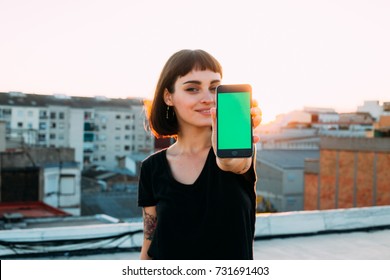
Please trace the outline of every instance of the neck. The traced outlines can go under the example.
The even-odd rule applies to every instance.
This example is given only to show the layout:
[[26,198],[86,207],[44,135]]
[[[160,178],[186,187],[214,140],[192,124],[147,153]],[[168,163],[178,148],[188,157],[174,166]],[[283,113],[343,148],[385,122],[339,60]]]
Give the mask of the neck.
[[195,154],[205,149],[209,149],[212,145],[211,138],[212,133],[211,128],[205,128],[199,129],[188,129],[184,131],[179,132],[176,143],[174,148],[178,151],[176,152],[184,153]]

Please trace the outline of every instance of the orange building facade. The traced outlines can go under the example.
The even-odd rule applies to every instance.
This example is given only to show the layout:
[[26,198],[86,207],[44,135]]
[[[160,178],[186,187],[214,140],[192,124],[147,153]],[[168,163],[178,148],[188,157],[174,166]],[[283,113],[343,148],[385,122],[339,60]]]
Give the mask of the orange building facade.
[[386,205],[390,205],[390,138],[345,138],[323,137],[320,143],[320,156],[319,160],[309,160],[305,161],[304,179],[304,210],[319,210],[343,208],[362,207]]

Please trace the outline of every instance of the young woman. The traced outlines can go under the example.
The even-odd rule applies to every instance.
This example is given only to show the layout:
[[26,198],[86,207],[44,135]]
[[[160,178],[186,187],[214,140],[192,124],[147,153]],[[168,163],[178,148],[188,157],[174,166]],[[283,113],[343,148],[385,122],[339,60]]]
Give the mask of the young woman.
[[[153,133],[158,137],[173,137],[177,140],[171,146],[152,155],[142,162],[139,185],[139,206],[143,207],[144,229],[144,240],[141,252],[141,259],[253,259],[253,242],[255,222],[255,188],[256,176],[253,158],[223,159],[215,156],[215,89],[222,81],[222,67],[214,57],[202,50],[183,50],[171,55],[161,73],[156,89],[154,98],[148,115],[149,123]],[[261,113],[254,101],[254,106],[251,110],[254,127],[261,123]],[[259,140],[255,135],[254,142]]]

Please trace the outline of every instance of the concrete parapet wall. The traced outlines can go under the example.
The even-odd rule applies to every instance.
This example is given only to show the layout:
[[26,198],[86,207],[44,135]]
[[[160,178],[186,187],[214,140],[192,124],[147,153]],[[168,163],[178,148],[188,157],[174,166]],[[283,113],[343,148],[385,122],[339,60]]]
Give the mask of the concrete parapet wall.
[[347,231],[379,227],[390,226],[390,206],[378,206],[374,207],[369,207],[342,209],[315,211],[302,211],[267,214],[258,214],[256,218],[256,223],[255,238],[261,238],[280,236],[287,236],[305,234],[312,234],[336,231]]

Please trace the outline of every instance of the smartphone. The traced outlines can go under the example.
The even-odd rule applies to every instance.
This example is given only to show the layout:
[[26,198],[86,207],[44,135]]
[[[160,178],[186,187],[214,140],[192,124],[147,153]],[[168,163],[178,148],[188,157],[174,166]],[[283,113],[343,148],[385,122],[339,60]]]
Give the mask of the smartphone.
[[250,111],[251,107],[252,93],[252,89],[250,85],[246,84],[237,84],[233,85],[219,85],[216,90],[217,126],[217,156],[221,158],[236,158],[251,157],[253,153],[252,120]]

